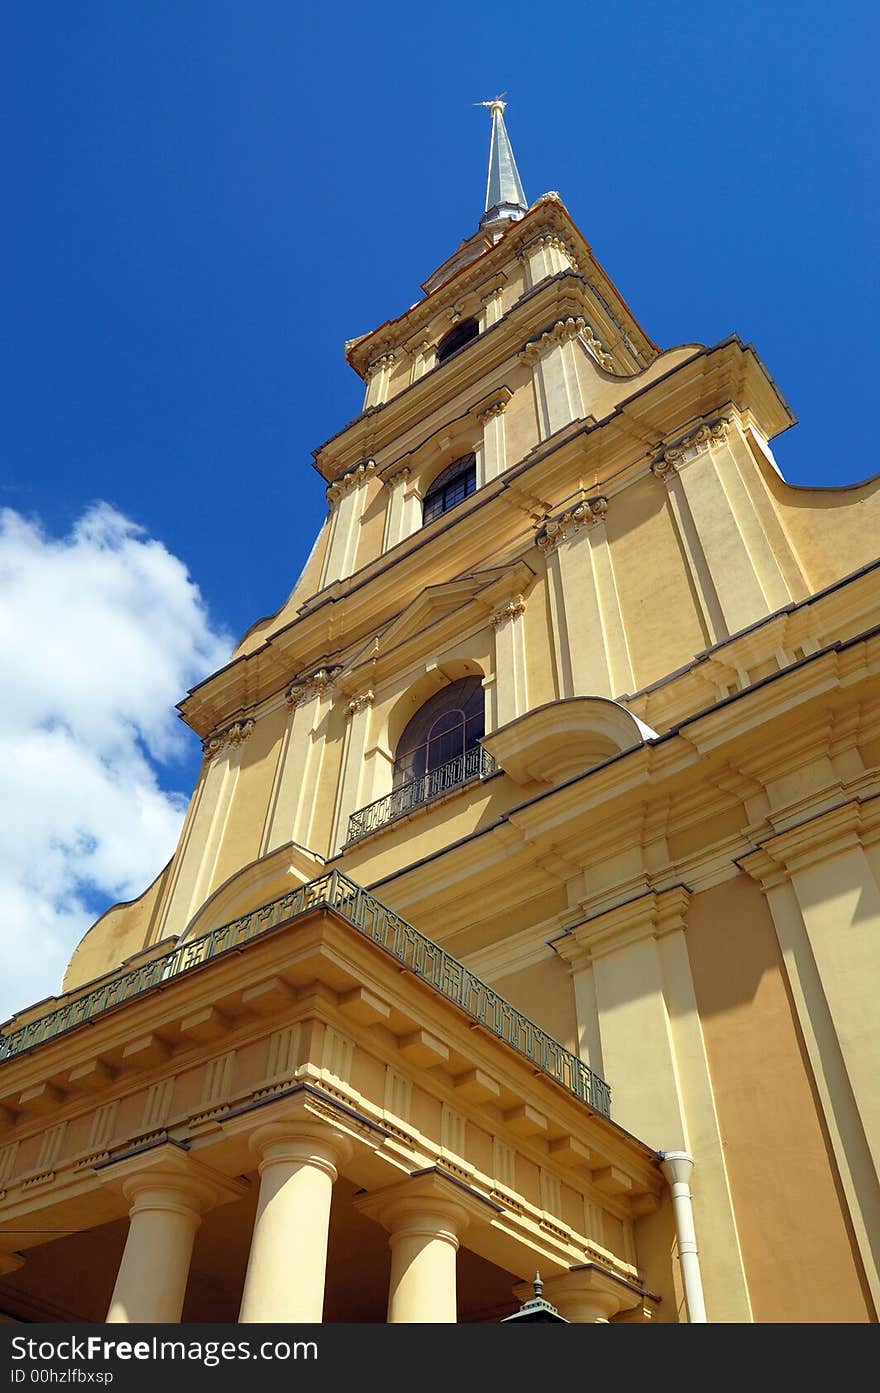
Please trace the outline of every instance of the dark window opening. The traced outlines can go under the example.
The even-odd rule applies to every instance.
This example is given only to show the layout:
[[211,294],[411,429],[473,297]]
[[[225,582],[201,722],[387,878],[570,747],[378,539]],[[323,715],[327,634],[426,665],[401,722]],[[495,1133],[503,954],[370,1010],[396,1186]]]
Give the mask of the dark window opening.
[[444,336],[436,348],[437,365],[442,364],[450,357],[479,335],[479,325],[476,319],[471,318],[456,324],[452,330]]
[[472,453],[452,463],[433,481],[424,499],[423,508],[423,524],[426,524],[453,508],[476,491],[476,455]]
[[484,697],[481,676],[462,678],[446,686],[429,699],[409,722],[398,744],[393,779],[395,788],[426,775],[458,758],[477,746],[484,733]]

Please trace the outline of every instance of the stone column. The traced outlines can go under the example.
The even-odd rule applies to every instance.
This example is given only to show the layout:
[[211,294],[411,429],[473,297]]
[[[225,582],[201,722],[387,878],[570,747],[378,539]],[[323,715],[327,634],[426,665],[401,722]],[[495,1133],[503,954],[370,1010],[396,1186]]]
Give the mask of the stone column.
[[388,1229],[392,1257],[388,1309],[388,1323],[453,1323],[457,1322],[456,1257],[460,1236],[470,1222],[489,1221],[497,1207],[435,1171],[430,1171],[390,1188],[355,1200],[356,1207]]
[[359,529],[366,502],[367,484],[374,475],[376,466],[373,459],[362,463],[329,486],[327,490],[327,497],[332,509],[329,539],[319,589],[350,575],[355,569]]
[[270,1123],[256,1129],[249,1141],[259,1157],[260,1193],[239,1318],[240,1323],[318,1323],[322,1320],[332,1188],[340,1166],[350,1156],[351,1144],[343,1134],[313,1117],[294,1121]]
[[174,1323],[179,1322],[185,1295],[195,1234],[204,1212],[218,1204],[240,1197],[246,1188],[208,1169],[176,1146],[164,1145],[104,1169],[99,1176],[104,1183],[119,1187],[131,1202],[129,1230],[107,1317],[107,1323]]

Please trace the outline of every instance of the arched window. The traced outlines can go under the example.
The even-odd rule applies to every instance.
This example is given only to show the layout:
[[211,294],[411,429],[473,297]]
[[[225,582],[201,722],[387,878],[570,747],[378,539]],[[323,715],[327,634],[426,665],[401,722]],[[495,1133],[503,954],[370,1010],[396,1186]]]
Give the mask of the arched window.
[[423,526],[453,508],[476,491],[476,458],[473,452],[448,465],[432,483],[424,499],[423,506]]
[[481,677],[475,676],[458,680],[443,688],[427,701],[409,722],[397,746],[394,773],[394,787],[411,782],[465,757],[469,751],[476,749],[484,732],[484,697]]
[[436,351],[437,365],[442,364],[450,357],[479,335],[479,325],[476,319],[469,318],[455,325],[451,331],[445,335],[438,345]]

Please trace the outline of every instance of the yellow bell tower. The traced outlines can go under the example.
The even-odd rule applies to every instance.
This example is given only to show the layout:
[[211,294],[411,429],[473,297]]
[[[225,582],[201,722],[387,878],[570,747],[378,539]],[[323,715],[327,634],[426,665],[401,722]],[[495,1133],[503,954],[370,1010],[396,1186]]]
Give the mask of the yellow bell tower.
[[795,419],[754,348],[737,338],[661,349],[648,337],[555,192],[527,202],[498,97],[494,100],[484,213],[407,311],[345,345],[348,364],[365,380],[363,411],[313,452],[327,489],[327,519],[289,599],[245,634],[229,663],[184,698],[179,711],[203,742],[204,760],[175,856],[138,901],[109,909],[76,948],[60,996],[7,1022],[0,1047],[0,1309],[10,1321],[501,1322],[526,1302],[568,1322],[857,1322],[877,1319],[880,1116],[873,1026],[880,973],[878,481],[841,488],[794,488],[781,477],[769,443]]

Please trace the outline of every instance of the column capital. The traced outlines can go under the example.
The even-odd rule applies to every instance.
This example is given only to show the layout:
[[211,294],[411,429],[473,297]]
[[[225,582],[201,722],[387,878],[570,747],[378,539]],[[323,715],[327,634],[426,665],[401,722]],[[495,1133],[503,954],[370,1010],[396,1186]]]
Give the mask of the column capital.
[[341,1166],[349,1160],[353,1152],[352,1140],[320,1119],[304,1117],[268,1123],[255,1129],[248,1139],[250,1148],[258,1158],[258,1168],[261,1175],[267,1167],[277,1164],[307,1164],[325,1172],[335,1181]]
[[651,890],[624,904],[612,908],[568,929],[562,937],[552,941],[552,948],[573,966],[589,962],[647,937],[658,939],[669,932],[684,931],[691,894],[686,887],[680,885],[660,892]]
[[504,607],[492,616],[492,625],[496,628],[509,620],[514,620],[525,613],[526,605],[522,595],[518,594],[512,597]]
[[725,417],[703,424],[668,447],[651,463],[651,470],[656,476],[669,483],[676,473],[704,452],[724,443],[727,437],[731,423],[729,418]]
[[315,1165],[335,1168],[346,1163],[355,1148],[375,1150],[387,1134],[381,1126],[345,1107],[337,1106],[336,1101],[310,1083],[298,1083],[290,1093],[274,1101],[223,1119],[220,1129],[229,1136],[245,1136],[256,1157],[270,1157],[274,1161],[287,1159],[294,1163],[314,1161]]
[[393,472],[383,477],[382,481],[385,486],[389,488],[393,488],[406,483],[410,476],[411,470],[409,466],[402,466]]
[[558,516],[547,520],[536,537],[537,546],[546,553],[556,550],[561,543],[570,539],[585,527],[589,528],[603,522],[608,508],[608,499],[603,494],[589,498],[585,498]]
[[131,1203],[130,1214],[156,1208],[168,1210],[191,1211],[199,1217],[210,1209],[242,1197],[248,1190],[247,1184],[230,1178],[199,1161],[187,1150],[169,1141],[94,1168],[101,1183],[122,1194]]
[[460,1235],[471,1222],[490,1222],[500,1207],[463,1183],[444,1175],[433,1167],[423,1172],[417,1172],[407,1180],[360,1197],[354,1201],[356,1208],[383,1225],[389,1232],[392,1242],[397,1237],[416,1234],[439,1238],[457,1248]]
[[354,696],[349,700],[347,710],[350,718],[366,707],[372,706],[374,701],[374,694],[373,690],[368,690]]
[[[574,1323],[607,1323],[610,1318],[622,1311],[641,1306],[647,1294],[643,1290],[592,1263],[573,1266],[568,1272],[547,1279],[544,1284],[544,1295],[566,1319]],[[513,1289],[518,1298],[525,1299],[524,1294],[530,1293],[529,1283],[525,1283]]]
[[220,730],[216,730],[203,740],[202,744],[203,754],[210,760],[228,745],[236,745],[245,741],[253,731],[255,723],[251,717],[233,723]]
[[326,495],[328,502],[332,506],[353,489],[359,486],[371,478],[375,474],[377,466],[375,459],[367,459],[331,483],[326,490]]

